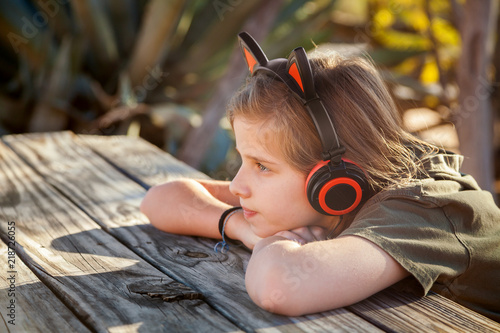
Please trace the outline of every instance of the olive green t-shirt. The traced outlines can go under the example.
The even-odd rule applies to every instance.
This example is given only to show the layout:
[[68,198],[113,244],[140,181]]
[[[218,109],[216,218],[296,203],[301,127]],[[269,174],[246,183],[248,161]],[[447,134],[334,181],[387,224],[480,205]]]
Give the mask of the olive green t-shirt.
[[461,174],[459,170],[463,157],[459,155],[447,154],[438,154],[425,159],[425,167],[431,177],[414,181],[411,185],[400,188],[383,191],[372,197],[360,210],[351,224],[341,235],[356,235],[369,240],[383,249],[405,268],[414,279],[417,293],[424,295],[431,290],[495,320],[500,322],[500,211],[489,192],[482,191],[471,176]]

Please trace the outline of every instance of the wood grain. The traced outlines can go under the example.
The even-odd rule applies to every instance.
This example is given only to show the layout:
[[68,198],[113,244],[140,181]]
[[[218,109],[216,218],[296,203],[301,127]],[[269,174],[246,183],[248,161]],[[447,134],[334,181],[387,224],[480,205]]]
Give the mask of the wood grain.
[[[70,133],[65,133],[10,136],[4,139],[24,159],[51,185],[81,209],[113,237],[107,242],[123,244],[160,270],[177,280],[159,280],[146,274],[127,284],[127,290],[137,296],[170,299],[172,291],[184,289],[175,284],[181,282],[192,288],[192,292],[187,288],[186,298],[203,298],[215,309],[228,318],[241,329],[248,331],[284,332],[291,331],[319,332],[324,331],[376,331],[378,326],[387,331],[401,332],[454,331],[479,332],[500,330],[498,324],[437,295],[419,298],[392,291],[385,291],[351,307],[309,316],[291,318],[273,315],[255,306],[246,293],[243,273],[249,258],[249,252],[241,248],[235,248],[227,254],[215,254],[212,249],[215,241],[207,239],[173,235],[161,232],[151,227],[138,211],[138,206],[145,192],[144,188],[177,177],[193,175],[198,178],[198,174],[187,166],[175,162],[174,172],[170,173],[171,157],[165,158],[159,150],[139,140],[94,137],[81,140]],[[1,205],[16,206],[22,197],[17,190],[12,191],[10,186],[18,183],[7,176],[0,190]],[[74,239],[70,243],[88,243],[87,231],[74,231],[68,234]],[[131,331],[144,324],[135,322],[126,327]],[[141,167],[137,167],[138,160],[147,160]],[[46,260],[47,255],[41,255],[40,261]],[[130,273],[119,269],[126,277]],[[62,274],[66,279],[70,273],[66,272]],[[197,209],[195,204],[188,209]],[[66,248],[61,252],[72,252]],[[99,157],[92,149],[99,151]],[[115,257],[108,264],[113,264]]]
[[[431,294],[424,298],[417,297],[400,292],[384,291],[348,308],[348,309],[378,326],[390,331],[403,332],[422,332],[439,330],[445,332],[453,332],[457,331],[468,332],[500,332],[500,324],[495,322],[448,299],[435,294]],[[150,185],[154,185],[169,180],[168,166],[151,166],[138,172],[134,171],[134,160],[148,158],[150,153],[147,143],[140,142],[137,147],[141,148],[134,151],[134,159],[129,159],[127,154],[120,153],[126,150],[131,141],[114,138],[112,145],[106,144],[93,144],[92,147],[107,147],[98,151],[111,162],[119,165],[121,169],[133,173],[140,181]],[[164,172],[153,175],[148,174],[148,170],[157,170],[163,168]],[[92,137],[92,142],[96,143],[100,140],[108,141],[108,138]],[[149,160],[149,163],[155,164],[162,159],[157,158]],[[148,153],[142,152],[142,147],[145,149]]]
[[93,150],[131,178],[135,180],[146,188],[167,181],[180,178],[208,179],[209,177],[203,173],[178,160],[169,154],[148,142],[143,140],[126,136],[107,136],[79,135],[79,138],[89,146]]
[[[313,332],[322,331],[321,327],[329,327],[333,330],[355,327],[357,331],[374,331],[374,326],[345,310],[335,310],[319,316],[292,318],[272,314],[260,308],[253,303],[246,292],[244,282],[244,270],[249,258],[249,252],[242,248],[234,248],[229,253],[223,254],[213,252],[214,240],[174,235],[162,232],[150,226],[146,218],[137,209],[146,190],[128,178],[82,143],[72,133],[65,133],[12,136],[3,139],[50,184],[76,204],[104,229],[117,239],[160,270],[180,282],[201,293],[212,307],[228,318],[240,328],[246,331],[294,324],[314,320],[317,325],[295,325],[295,329]],[[135,156],[141,156],[139,147],[131,148],[131,141],[125,146],[114,145],[113,156],[131,156],[127,151],[133,149]],[[152,172],[165,167],[162,159],[151,159],[162,165],[147,168]],[[131,163],[135,165],[137,159],[133,158]],[[105,145],[94,143],[92,147]]]
[[388,331],[399,332],[490,332],[500,332],[500,324],[484,316],[462,306],[444,297],[434,293],[431,293],[425,297],[419,298],[409,294],[389,288],[371,297],[364,301],[348,307],[347,308],[355,313],[368,320],[372,323]]
[[[4,243],[0,241],[0,268],[2,272],[0,280],[1,310],[0,332],[64,332],[90,332],[68,308],[38,279],[20,259],[14,256],[14,261],[8,262],[8,248]],[[14,265],[10,269],[10,264]],[[2,223],[8,223],[3,220]]]
[[[16,247],[17,257],[22,259],[38,278],[88,327],[97,332],[118,331],[124,332],[142,330],[150,332],[193,331],[233,331],[238,329],[201,300],[183,300],[175,302],[165,302],[159,298],[152,297],[131,291],[129,287],[145,281],[162,286],[176,282],[147,263],[103,230],[78,208],[58,193],[2,143],[0,143],[0,188],[8,188],[10,199],[4,201],[0,207],[1,217],[7,221],[16,221]],[[0,234],[7,235],[6,223],[1,223]],[[62,160],[54,164],[68,166],[68,161]]]

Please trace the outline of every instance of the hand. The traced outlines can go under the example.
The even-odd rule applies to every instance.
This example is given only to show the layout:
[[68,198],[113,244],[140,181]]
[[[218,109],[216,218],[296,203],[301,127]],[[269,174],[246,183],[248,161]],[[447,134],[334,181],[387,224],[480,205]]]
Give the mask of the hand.
[[328,232],[325,228],[317,226],[305,226],[307,227],[302,227],[286,231],[281,231],[275,234],[275,236],[280,236],[297,242],[302,245],[311,242],[322,240],[326,240],[327,238]]

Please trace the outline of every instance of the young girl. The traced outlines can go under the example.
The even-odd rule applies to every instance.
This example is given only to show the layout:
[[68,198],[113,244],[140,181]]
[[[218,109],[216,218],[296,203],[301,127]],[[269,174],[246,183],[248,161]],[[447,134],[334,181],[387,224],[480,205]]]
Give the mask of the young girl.
[[[403,131],[395,105],[376,70],[364,59],[330,55],[308,59],[302,47],[295,49],[288,59],[268,60],[256,42],[247,33],[241,33],[240,41],[251,75],[246,84],[234,97],[228,108],[228,117],[234,129],[237,149],[242,159],[241,167],[232,182],[184,179],[170,182],[150,188],[140,208],[156,228],[172,233],[238,240],[253,251],[246,273],[247,291],[256,304],[270,311],[291,316],[307,314],[350,305],[400,281],[422,295],[432,290],[498,321],[500,316],[500,212],[490,193],[481,190],[472,177],[458,172],[463,157],[440,150]],[[189,219],[182,213],[187,205],[191,206]],[[217,244],[216,250],[227,250],[226,242]]]

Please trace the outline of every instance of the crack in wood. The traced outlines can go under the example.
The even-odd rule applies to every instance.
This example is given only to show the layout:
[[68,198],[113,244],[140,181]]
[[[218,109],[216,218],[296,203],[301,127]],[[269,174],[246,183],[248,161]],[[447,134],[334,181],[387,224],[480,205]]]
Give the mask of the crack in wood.
[[173,281],[168,283],[164,283],[159,280],[151,280],[147,281],[142,281],[127,285],[130,292],[145,295],[154,298],[161,298],[163,301],[170,302],[185,300],[204,299],[203,294],[195,291],[181,283]]
[[205,253],[201,252],[192,252],[188,251],[182,254],[184,255],[193,258],[205,258],[209,257],[209,255]]

